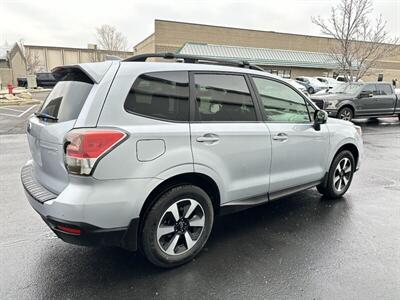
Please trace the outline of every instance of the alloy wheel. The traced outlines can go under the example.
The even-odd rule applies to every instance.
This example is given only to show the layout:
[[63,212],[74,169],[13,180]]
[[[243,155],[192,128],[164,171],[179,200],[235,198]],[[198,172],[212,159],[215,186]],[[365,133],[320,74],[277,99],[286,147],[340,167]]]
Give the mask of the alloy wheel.
[[350,109],[343,109],[340,113],[340,119],[348,121],[351,121],[352,117],[352,113]]
[[172,204],[163,214],[157,228],[157,242],[161,250],[168,255],[180,255],[190,250],[198,241],[203,231],[205,224],[205,216],[203,207],[195,199],[182,199]]
[[352,164],[349,158],[345,157],[341,160],[340,160],[335,170],[334,175],[333,181],[334,187],[338,192],[340,192],[346,188],[350,180],[352,173]]

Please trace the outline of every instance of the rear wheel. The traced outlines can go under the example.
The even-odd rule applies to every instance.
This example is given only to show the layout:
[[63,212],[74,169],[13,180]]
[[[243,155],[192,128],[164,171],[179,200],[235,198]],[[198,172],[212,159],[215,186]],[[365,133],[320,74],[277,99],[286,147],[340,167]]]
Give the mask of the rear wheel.
[[308,93],[310,94],[314,94],[315,91],[313,87],[309,87],[308,89]]
[[326,185],[322,184],[317,186],[317,190],[322,194],[328,198],[336,199],[342,197],[347,191],[352,181],[353,176],[355,168],[355,162],[353,154],[349,150],[344,150],[338,154],[335,158],[332,163],[329,171],[327,180]]
[[171,189],[162,195],[151,208],[145,220],[142,235],[142,246],[144,254],[149,261],[158,266],[167,268],[177,266],[191,261],[201,250],[208,239],[210,233],[212,228],[214,215],[212,203],[207,193],[197,186],[191,185],[182,185]]
[[345,108],[340,109],[338,113],[338,118],[343,120],[350,121],[352,120],[354,114],[353,113],[352,109],[348,107],[343,107]]

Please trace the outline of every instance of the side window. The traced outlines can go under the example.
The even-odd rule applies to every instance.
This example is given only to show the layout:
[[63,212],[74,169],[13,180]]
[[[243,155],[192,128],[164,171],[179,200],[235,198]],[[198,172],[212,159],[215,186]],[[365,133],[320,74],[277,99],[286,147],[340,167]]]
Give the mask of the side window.
[[208,74],[195,74],[194,76],[196,97],[196,114],[195,119],[198,121],[239,121],[256,121],[256,115],[254,105],[244,76],[240,75]]
[[391,86],[387,84],[382,84],[377,86],[378,88],[378,94],[381,95],[391,95],[393,94]]
[[189,86],[188,73],[180,71],[173,72],[159,72],[143,74],[138,77],[131,88],[125,102],[124,107],[127,112],[138,114],[150,117],[176,121],[189,121]]
[[367,93],[375,95],[378,95],[378,92],[376,88],[375,84],[368,84],[364,86],[362,90],[362,93]]
[[262,101],[267,118],[267,121],[276,122],[310,123],[310,118],[305,101],[302,96],[301,96],[291,88],[282,83],[267,79],[253,77],[257,89]]
[[306,101],[306,103],[308,110],[311,121],[314,121],[315,109],[309,102],[310,101]]

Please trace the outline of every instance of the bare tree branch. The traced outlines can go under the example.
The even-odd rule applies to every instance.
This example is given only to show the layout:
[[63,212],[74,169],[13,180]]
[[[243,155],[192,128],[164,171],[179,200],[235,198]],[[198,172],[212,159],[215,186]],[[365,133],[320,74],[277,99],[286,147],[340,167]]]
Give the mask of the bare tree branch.
[[372,0],[342,0],[336,7],[332,7],[330,17],[326,20],[319,17],[312,17],[312,22],[318,26],[323,34],[333,38],[333,42],[330,50],[332,57],[337,63],[341,72],[349,76],[349,80],[353,80],[353,75],[357,81],[366,74],[371,74],[370,70],[376,66],[378,61],[385,57],[396,55],[400,48],[398,44],[400,38],[391,38],[386,30],[386,23],[381,15],[373,22],[370,16],[373,8],[372,4]]
[[115,27],[105,24],[100,27],[96,29],[96,35],[98,43],[101,49],[116,51],[121,51],[126,50],[127,46],[127,40],[125,36],[120,32],[117,31]]
[[34,74],[39,71],[40,67],[41,64],[39,55],[36,53],[31,52],[33,51],[28,51],[28,53],[26,56],[26,69],[28,74]]

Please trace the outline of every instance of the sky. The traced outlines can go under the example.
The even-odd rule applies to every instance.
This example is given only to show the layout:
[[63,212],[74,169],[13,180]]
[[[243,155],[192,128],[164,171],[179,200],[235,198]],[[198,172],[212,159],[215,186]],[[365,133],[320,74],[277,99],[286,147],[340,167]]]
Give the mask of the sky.
[[[336,4],[338,0],[213,0],[191,0],[187,1],[181,0],[166,1],[150,0],[146,1],[124,0],[78,0],[0,0],[0,46],[6,42],[9,44],[21,40],[26,44],[71,47],[87,47],[87,43],[96,43],[95,28],[107,23],[115,27],[127,37],[129,49],[149,35],[154,32],[154,19],[160,19],[252,29],[313,35],[321,35],[319,28],[311,22],[311,16],[329,17],[331,6]],[[400,0],[373,0],[375,15],[382,14],[387,21],[387,29],[392,36],[400,37]]]

